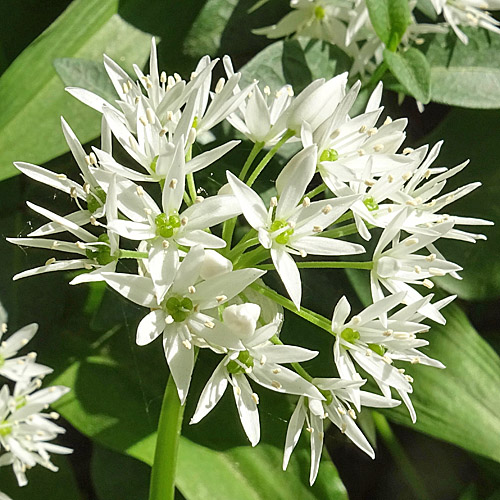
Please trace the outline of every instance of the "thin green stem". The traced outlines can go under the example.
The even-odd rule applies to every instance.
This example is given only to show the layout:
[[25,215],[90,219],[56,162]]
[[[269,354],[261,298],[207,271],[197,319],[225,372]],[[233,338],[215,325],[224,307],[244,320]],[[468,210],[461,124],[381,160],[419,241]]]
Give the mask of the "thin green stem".
[[142,252],[126,250],[120,250],[119,254],[119,258],[122,259],[141,259],[148,258],[148,253],[146,252]]
[[[244,237],[245,241],[241,240],[238,243],[228,254],[227,256],[230,260],[237,259],[239,255],[243,254],[244,251],[251,247],[260,243],[258,237],[248,237],[250,238]],[[248,233],[247,236],[252,233]]]
[[239,175],[239,179],[243,181],[247,175],[248,171],[257,155],[261,151],[265,144],[264,142],[258,142],[256,143],[255,143]]
[[175,493],[175,484],[177,457],[184,410],[184,405],[181,405],[178,395],[176,386],[171,375],[166,387],[159,421],[154,461],[150,481],[150,485],[149,500],[173,500]]
[[276,153],[286,141],[295,135],[295,131],[287,130],[283,136],[275,145],[272,149],[268,151],[268,152],[257,166],[250,176],[247,182],[247,186],[252,186],[255,181],[265,167],[273,157]]
[[[373,267],[373,261],[365,262],[359,262],[335,261],[337,262],[329,261],[311,261],[309,262],[297,262],[296,264],[298,268],[313,269],[354,269],[371,270]],[[275,266],[272,264],[262,264],[255,267],[264,270],[275,270]]]
[[286,309],[314,324],[320,328],[326,331],[331,335],[334,335],[331,328],[331,322],[326,318],[314,312],[302,307],[299,311],[295,306],[292,301],[269,288],[258,284],[259,283],[253,283],[250,287],[284,307]]
[[234,267],[239,269],[248,267],[252,267],[260,263],[269,258],[269,250],[259,246],[259,247],[246,253],[235,259],[233,263]]
[[[337,238],[359,233],[355,223],[347,225],[341,227],[322,232],[320,236],[331,238]],[[366,224],[368,229],[372,229],[376,226],[370,224]]]
[[384,60],[375,70],[367,84],[366,83],[362,88],[373,89],[383,77],[388,68],[387,64]]
[[302,200],[307,197],[307,198],[311,199],[325,191],[326,191],[327,187],[323,182],[322,184],[321,184],[312,190],[305,194]]
[[191,199],[186,191],[184,191],[183,196],[184,201],[188,206],[192,205],[192,203]]
[[196,188],[194,180],[194,176],[192,173],[186,175],[186,178],[188,186],[189,193],[193,204],[194,203],[195,203],[197,195],[196,192]]
[[404,449],[399,442],[386,419],[383,415],[377,412],[372,412],[373,417],[376,428],[382,440],[388,449],[397,465],[403,473],[408,483],[411,487],[416,497],[421,500],[429,500],[431,497],[426,489],[420,476],[408,457]]
[[338,224],[352,219],[353,218],[353,214],[350,210],[340,217],[335,222],[335,224]]

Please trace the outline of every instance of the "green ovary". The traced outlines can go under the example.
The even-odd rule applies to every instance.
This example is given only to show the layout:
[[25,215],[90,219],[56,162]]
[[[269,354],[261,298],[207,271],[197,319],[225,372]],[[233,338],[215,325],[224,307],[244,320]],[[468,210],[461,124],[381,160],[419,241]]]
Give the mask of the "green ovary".
[[181,221],[179,215],[175,212],[174,214],[168,215],[164,213],[159,214],[155,219],[156,228],[156,232],[157,236],[160,236],[165,238],[169,238],[173,236],[181,226]]
[[360,335],[358,331],[354,330],[351,328],[345,328],[341,333],[341,338],[350,343],[353,343],[360,338]]
[[12,425],[7,423],[8,422],[4,421],[0,423],[0,436],[4,437],[8,435],[12,432]]
[[87,258],[95,260],[98,264],[103,266],[112,262],[117,259],[111,255],[111,250],[109,246],[110,241],[108,236],[105,232],[98,237],[98,241],[107,244],[105,245],[99,245],[94,248],[90,248],[85,251]]
[[369,349],[370,349],[374,352],[380,355],[380,356],[384,356],[386,350],[385,349],[385,348],[377,344],[368,344]]
[[172,296],[168,298],[165,304],[168,314],[173,318],[175,322],[182,322],[186,320],[193,310],[193,303],[188,297]]
[[327,161],[337,161],[339,156],[337,151],[335,149],[331,148],[330,149],[324,150],[321,155],[320,158],[320,162]]
[[276,242],[283,245],[287,244],[291,236],[293,235],[294,231],[293,229],[289,227],[288,223],[284,221],[279,220],[275,220],[271,225],[270,229],[272,233],[273,232],[277,231],[286,227],[290,229],[287,229],[274,238]]
[[242,364],[250,369],[254,366],[254,361],[251,355],[246,351],[241,351],[239,354],[237,359],[240,363],[239,363],[234,360],[230,361],[227,366],[228,372],[232,374],[241,374],[245,373],[245,369],[240,364]]
[[101,187],[93,188],[93,191],[87,195],[86,199],[87,205],[88,210],[93,213],[99,209],[106,201],[106,193]]
[[321,6],[318,5],[315,9],[314,12],[316,19],[320,20],[324,18],[326,14],[325,11],[325,9]]
[[364,199],[363,202],[369,211],[374,211],[378,210],[379,206],[373,197],[368,197]]

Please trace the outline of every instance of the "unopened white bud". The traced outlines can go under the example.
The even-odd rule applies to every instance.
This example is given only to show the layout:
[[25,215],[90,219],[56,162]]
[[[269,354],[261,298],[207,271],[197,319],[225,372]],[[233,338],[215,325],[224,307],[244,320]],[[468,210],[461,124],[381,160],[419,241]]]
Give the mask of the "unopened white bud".
[[232,271],[232,265],[231,261],[227,259],[217,252],[213,250],[207,249],[205,251],[205,255],[203,263],[200,271],[200,275],[203,279],[207,280],[219,275]]
[[255,332],[256,326],[260,315],[261,309],[259,305],[251,303],[245,303],[243,304],[234,304],[225,308],[222,314],[224,323],[232,330],[233,334],[239,338],[248,338]]

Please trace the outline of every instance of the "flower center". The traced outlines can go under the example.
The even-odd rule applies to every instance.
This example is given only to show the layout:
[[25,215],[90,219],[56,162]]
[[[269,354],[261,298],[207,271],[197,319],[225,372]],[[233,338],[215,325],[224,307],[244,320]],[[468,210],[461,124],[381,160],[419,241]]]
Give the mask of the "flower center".
[[314,11],[314,14],[316,18],[316,19],[321,20],[325,17],[326,13],[325,14],[325,9],[321,6],[317,5]]
[[188,297],[172,296],[167,299],[165,305],[166,309],[169,314],[174,320],[176,322],[182,322],[186,320],[193,310],[193,303]]
[[248,351],[241,351],[236,359],[237,360],[232,360],[228,363],[227,368],[228,372],[232,374],[241,374],[245,373],[246,369],[254,367],[254,362],[253,358]]
[[399,261],[392,257],[386,256],[382,256],[378,261],[376,265],[376,272],[380,278],[388,278],[392,277],[401,269],[401,265]]
[[109,245],[110,241],[107,233],[103,233],[98,237],[98,241],[107,244],[97,246],[94,248],[90,248],[85,251],[87,258],[95,260],[98,264],[103,266],[112,262],[117,259],[111,255],[111,250]]
[[274,237],[276,242],[283,245],[287,244],[291,236],[293,235],[294,231],[289,225],[286,221],[278,220],[272,221],[272,223],[270,228],[271,232],[282,230],[278,235]]
[[345,328],[341,333],[341,338],[350,343],[353,343],[360,338],[360,335],[358,331],[354,330],[351,328]]
[[327,161],[337,161],[339,156],[338,153],[335,149],[331,148],[323,151],[320,157],[320,162]]
[[368,197],[364,199],[363,202],[369,211],[374,211],[378,210],[379,206],[373,197]]
[[176,211],[173,214],[169,215],[162,213],[156,216],[155,220],[156,228],[156,232],[157,236],[160,236],[165,238],[169,238],[173,236],[181,226],[181,221],[179,216]]
[[12,432],[12,425],[5,421],[1,421],[3,422],[0,422],[0,436],[3,437],[7,436],[8,435]]
[[374,352],[380,355],[380,356],[384,356],[386,350],[385,349],[385,348],[377,344],[368,344],[369,349],[370,349]]
[[106,192],[100,187],[95,187],[86,197],[87,207],[90,212],[93,213],[99,209],[106,201]]

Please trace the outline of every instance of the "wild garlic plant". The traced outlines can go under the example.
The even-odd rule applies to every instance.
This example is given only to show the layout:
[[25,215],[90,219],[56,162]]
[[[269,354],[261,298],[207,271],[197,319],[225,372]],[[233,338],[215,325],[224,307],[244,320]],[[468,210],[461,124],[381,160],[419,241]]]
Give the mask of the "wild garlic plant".
[[[417,417],[411,401],[413,379],[405,373],[405,362],[443,369],[444,365],[418,350],[429,343],[419,335],[429,331],[429,320],[445,324],[441,309],[455,297],[436,300],[431,292],[435,282],[447,274],[459,279],[460,263],[449,262],[438,249],[441,238],[473,242],[486,238],[463,227],[491,224],[479,219],[455,216],[442,210],[480,185],[475,182],[449,192],[446,181],[467,165],[450,168],[435,164],[441,145],[403,148],[407,119],[383,116],[381,83],[375,87],[362,113],[351,112],[360,90],[359,82],[348,88],[347,74],[315,80],[296,95],[290,85],[272,90],[261,80],[245,86],[227,56],[222,63],[226,76],[213,84],[212,77],[217,61],[203,56],[188,80],[159,71],[153,38],[148,75],[137,68],[134,79],[106,56],[103,63],[119,98],[110,103],[87,89],[67,88],[71,95],[103,114],[101,146],[86,151],[63,119],[62,130],[81,173],[75,180],[30,163],[16,162],[17,168],[31,178],[67,194],[69,207],[64,216],[29,202],[28,206],[48,221],[24,237],[8,239],[19,246],[49,249],[55,255],[39,267],[15,275],[14,280],[53,271],[83,270],[70,284],[103,281],[129,301],[145,308],[135,336],[139,346],[155,342],[163,349],[170,374],[160,419],[150,498],[164,498],[165,477],[174,477],[176,442],[186,398],[199,398],[190,424],[203,420],[230,387],[244,431],[253,447],[260,442],[259,391],[266,390],[294,396],[298,404],[291,415],[284,443],[284,469],[304,427],[309,434],[311,445],[310,484],[314,483],[318,471],[325,429],[330,422],[372,458],[375,451],[356,423],[364,407],[391,408],[404,402],[414,422]],[[302,278],[308,269],[363,269],[371,281],[372,303],[364,309],[351,311],[350,300],[344,296],[332,308],[332,319],[304,307]],[[254,144],[245,162],[224,173],[227,181],[214,196],[203,196],[202,169],[224,169],[216,164],[240,143],[233,140],[195,155],[210,139],[214,127],[224,121]],[[316,357],[319,352],[287,343],[287,321],[289,312],[315,324],[314,335],[330,335],[334,339],[329,378],[318,378],[301,364]],[[204,363],[203,350],[217,354],[221,359],[200,395],[189,390],[195,363]],[[256,181],[277,154],[285,163],[275,180],[273,196],[265,198]],[[286,296],[265,284],[270,273],[276,273],[286,292]],[[365,241],[375,240],[374,253],[365,250]],[[368,378],[375,383],[377,393],[365,389]],[[288,158],[283,151],[297,151]]]

